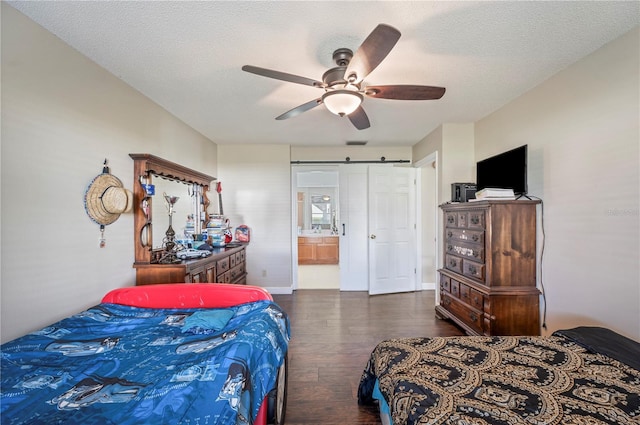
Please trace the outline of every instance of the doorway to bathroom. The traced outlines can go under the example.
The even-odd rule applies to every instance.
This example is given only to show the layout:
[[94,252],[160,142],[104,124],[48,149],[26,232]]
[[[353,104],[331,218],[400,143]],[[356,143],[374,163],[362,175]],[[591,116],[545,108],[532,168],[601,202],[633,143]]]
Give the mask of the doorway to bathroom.
[[339,211],[339,193],[338,168],[334,166],[302,166],[292,168],[293,179],[295,183],[294,188],[296,233],[297,245],[297,265],[294,269],[297,275],[297,289],[340,289],[339,253],[340,249],[340,239],[338,235]]

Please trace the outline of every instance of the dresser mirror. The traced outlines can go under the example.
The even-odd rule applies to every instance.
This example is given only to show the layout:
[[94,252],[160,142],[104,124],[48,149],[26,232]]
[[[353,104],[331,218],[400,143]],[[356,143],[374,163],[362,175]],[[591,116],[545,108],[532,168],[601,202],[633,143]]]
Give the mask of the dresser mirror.
[[208,221],[207,210],[210,203],[208,197],[210,185],[216,178],[149,154],[129,154],[134,161],[134,185],[133,189],[134,199],[134,224],[135,260],[136,264],[157,263],[163,250],[163,242],[170,222],[168,204],[165,199],[164,194],[174,198],[175,202],[172,207],[171,225],[176,235],[176,239],[182,239],[189,215],[193,215],[194,233],[200,233],[201,227]]
[[169,210],[167,202],[164,199],[164,194],[173,197],[178,197],[177,201],[173,204],[171,225],[176,234],[175,236],[176,240],[184,239],[184,231],[187,224],[187,220],[190,215],[195,231],[195,225],[197,221],[193,219],[199,210],[198,208],[199,200],[196,195],[198,186],[191,183],[186,183],[179,181],[163,178],[157,175],[153,175],[153,184],[155,187],[155,194],[151,206],[151,213],[153,218],[152,235],[152,249],[161,249],[169,224]]

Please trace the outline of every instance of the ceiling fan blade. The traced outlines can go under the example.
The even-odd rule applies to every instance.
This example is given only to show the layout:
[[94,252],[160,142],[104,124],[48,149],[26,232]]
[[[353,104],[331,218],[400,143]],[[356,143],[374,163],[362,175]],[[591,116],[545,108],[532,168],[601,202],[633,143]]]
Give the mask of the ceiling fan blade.
[[298,106],[284,113],[276,118],[276,120],[282,120],[294,117],[315,107],[322,104],[322,98],[318,98]]
[[249,65],[246,65],[242,67],[243,72],[244,71],[256,74],[262,76],[299,84],[322,88],[322,87],[326,87],[324,83],[319,81],[304,77],[268,69],[253,66]]
[[380,86],[367,86],[364,90],[364,95],[374,98],[405,100],[427,100],[440,99],[444,94],[446,89],[441,87],[414,85],[384,85]]
[[368,117],[363,108],[360,105],[355,111],[348,115],[349,119],[354,126],[359,130],[366,129],[370,127],[370,123]]
[[401,34],[397,29],[385,24],[379,24],[369,35],[364,41],[355,53],[349,64],[345,73],[345,79],[352,83],[359,83],[371,72],[379,65],[390,52],[400,38]]

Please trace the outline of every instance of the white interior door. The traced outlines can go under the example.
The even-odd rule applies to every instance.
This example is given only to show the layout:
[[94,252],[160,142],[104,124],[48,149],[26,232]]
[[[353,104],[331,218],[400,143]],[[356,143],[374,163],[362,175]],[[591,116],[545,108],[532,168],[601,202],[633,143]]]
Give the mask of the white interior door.
[[416,224],[415,191],[415,169],[409,167],[369,166],[368,183],[369,260],[369,291],[370,295],[412,291],[416,290]]
[[369,286],[368,271],[368,234],[367,221],[368,217],[367,210],[367,164],[350,164],[348,165],[340,165],[339,172],[340,221],[338,225],[340,244],[339,252],[340,276],[340,290],[347,291],[367,291]]

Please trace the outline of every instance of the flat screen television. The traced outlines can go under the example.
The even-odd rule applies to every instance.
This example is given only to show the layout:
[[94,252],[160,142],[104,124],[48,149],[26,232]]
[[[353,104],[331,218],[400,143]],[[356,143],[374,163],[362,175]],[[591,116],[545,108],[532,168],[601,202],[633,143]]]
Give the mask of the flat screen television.
[[512,189],[517,196],[522,196],[527,194],[527,144],[519,147],[488,158],[477,162],[476,175],[476,183],[478,191],[487,188],[499,188]]

